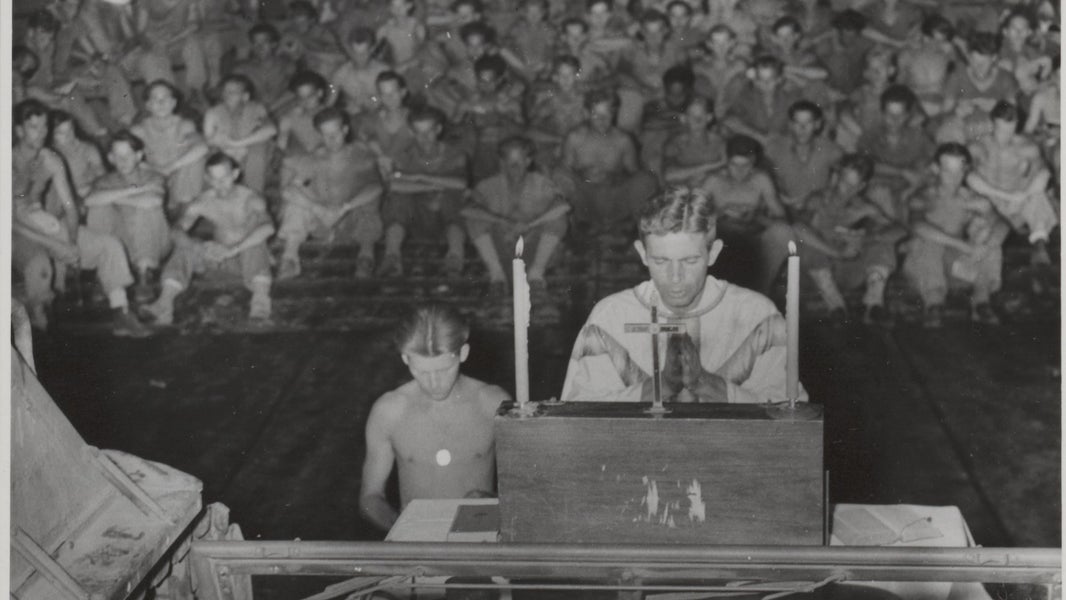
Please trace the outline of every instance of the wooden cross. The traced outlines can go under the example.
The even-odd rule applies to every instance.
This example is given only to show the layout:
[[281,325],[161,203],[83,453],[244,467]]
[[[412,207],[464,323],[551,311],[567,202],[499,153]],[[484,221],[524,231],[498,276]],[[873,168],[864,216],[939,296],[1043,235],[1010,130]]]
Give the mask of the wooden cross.
[[658,338],[661,333],[682,333],[684,329],[681,323],[658,323],[657,318],[657,307],[653,306],[651,310],[651,318],[650,323],[624,323],[624,333],[641,333],[650,334],[652,343],[653,385],[654,398],[652,407],[648,412],[661,414],[667,412],[663,406],[660,376],[661,372],[659,360],[659,347]]

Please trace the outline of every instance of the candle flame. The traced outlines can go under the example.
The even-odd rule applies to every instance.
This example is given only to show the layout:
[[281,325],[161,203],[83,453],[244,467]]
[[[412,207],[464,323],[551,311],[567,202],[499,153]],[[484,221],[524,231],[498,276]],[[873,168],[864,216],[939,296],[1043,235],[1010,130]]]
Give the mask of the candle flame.
[[788,251],[790,256],[792,256],[796,255],[797,251],[797,247],[794,241],[790,240],[788,243]]
[[524,240],[523,236],[519,236],[516,244],[515,251],[515,259],[521,259],[523,255],[524,245]]

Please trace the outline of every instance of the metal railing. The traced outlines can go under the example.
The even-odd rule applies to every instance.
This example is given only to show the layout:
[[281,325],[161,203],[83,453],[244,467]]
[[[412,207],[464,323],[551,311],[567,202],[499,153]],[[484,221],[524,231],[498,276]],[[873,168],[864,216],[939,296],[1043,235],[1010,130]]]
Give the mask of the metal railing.
[[[251,596],[250,576],[345,576],[353,579],[312,597],[316,599],[365,595],[382,588],[438,587],[579,590],[763,593],[773,597],[809,590],[826,583],[877,581],[908,582],[973,582],[1061,586],[1061,549],[1027,548],[998,548],[679,546],[365,542],[196,542],[192,548],[193,574],[199,600],[248,600]],[[415,577],[485,578],[484,583],[415,583]]]

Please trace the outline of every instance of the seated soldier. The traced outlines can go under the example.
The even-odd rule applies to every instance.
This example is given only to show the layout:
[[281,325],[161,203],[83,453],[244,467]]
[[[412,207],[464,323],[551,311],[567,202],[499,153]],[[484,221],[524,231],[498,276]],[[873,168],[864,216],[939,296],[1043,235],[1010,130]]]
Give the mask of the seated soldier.
[[[451,2],[446,14],[437,17],[431,16],[427,19],[427,26],[433,40],[433,46],[437,46],[444,68],[461,63],[468,60],[472,63],[478,57],[468,58],[467,44],[462,33],[463,29],[474,22],[488,27],[483,18],[483,8],[480,0],[457,0]],[[466,31],[473,31],[469,27]]]
[[586,122],[569,133],[564,141],[562,166],[568,171],[564,176],[564,195],[572,199],[576,222],[603,232],[618,231],[617,227],[636,217],[642,209],[645,202],[656,192],[657,184],[656,178],[639,164],[636,148],[631,136],[614,125],[618,102],[617,95],[606,91],[593,91],[586,94],[585,105],[589,115]]
[[[251,46],[251,54],[248,58],[233,65],[230,73],[242,75],[250,81],[255,91],[256,98],[273,116],[282,112],[291,104],[292,97],[288,92],[289,84],[296,71],[296,66],[293,60],[279,53],[279,48],[281,36],[277,29],[271,25],[261,23],[252,27],[248,34]],[[244,175],[247,179],[247,169]]]
[[695,95],[695,75],[687,65],[677,65],[666,70],[662,78],[661,86],[663,90],[660,98],[646,104],[644,108],[643,121],[637,138],[640,149],[640,161],[653,173],[661,173],[663,158],[662,153],[665,141],[683,129],[681,118],[690,101]]
[[553,59],[557,43],[558,31],[548,20],[549,12],[549,0],[522,0],[519,18],[509,29],[504,37],[503,46],[513,52],[525,66],[524,75],[530,81],[550,77],[553,64]]
[[203,185],[204,161],[209,151],[195,124],[177,113],[178,93],[174,85],[162,80],[150,82],[145,91],[146,116],[131,128],[131,132],[145,143],[145,155],[148,165],[166,177],[167,183],[167,209],[170,214],[177,214],[201,192]]
[[[149,333],[130,312],[126,288],[134,281],[121,243],[114,237],[97,233],[79,225],[79,215],[67,179],[62,158],[44,145],[48,135],[48,108],[38,101],[30,99],[15,105],[13,124],[15,144],[12,150],[13,223],[12,258],[13,271],[21,276],[24,289],[24,302],[34,326],[43,329],[47,327],[47,308],[54,297],[53,284],[62,292],[66,267],[94,270],[113,312],[112,334],[119,336],[144,337]],[[51,211],[42,205],[45,190],[50,186],[56,189],[57,201]]]
[[[503,389],[460,374],[459,369],[470,353],[468,326],[454,310],[436,304],[416,309],[397,329],[396,347],[414,379],[383,395],[374,403],[366,424],[366,451],[360,486],[360,511],[374,525],[384,530],[390,529],[405,506],[413,499],[486,497],[494,495],[495,458],[493,421],[499,406],[510,398]],[[399,481],[400,511],[391,506],[386,496],[386,485],[395,464]]]
[[540,89],[532,98],[532,106],[528,109],[529,123],[526,134],[537,146],[536,164],[547,172],[555,168],[559,161],[563,141],[568,133],[582,123],[585,119],[584,95],[587,87],[584,83],[579,60],[572,55],[563,55],[555,58],[551,82]]
[[[65,54],[58,50],[58,41],[54,57],[54,74],[77,84],[75,89],[86,98],[104,98],[107,103],[109,117],[120,126],[129,127],[136,115],[137,108],[135,98],[131,92],[129,78],[137,69],[135,52],[115,51],[127,41],[125,31],[132,32],[132,25],[123,29],[121,14],[123,7],[112,5],[103,0],[81,0],[65,31],[72,49],[84,49],[84,57],[71,52]],[[148,82],[156,77],[142,77]],[[39,62],[49,57],[37,57]],[[126,22],[131,23],[130,17],[126,16]]]
[[717,125],[714,104],[710,99],[700,96],[694,96],[688,102],[680,118],[682,129],[667,139],[662,150],[662,179],[668,184],[694,186],[701,182],[712,172],[726,166],[726,142]]
[[1051,265],[1047,247],[1050,235],[1058,223],[1058,217],[1047,191],[1050,175],[1036,144],[1024,134],[1017,133],[1019,114],[1016,106],[1008,101],[1000,101],[990,113],[993,129],[991,134],[980,139],[970,147],[975,169],[967,175],[967,184],[974,191],[988,198],[999,212],[1015,230],[1027,230],[1032,250],[1031,259],[1034,265]]
[[245,35],[258,20],[259,7],[250,2],[239,0],[200,0],[198,19],[200,26],[199,32],[206,64],[208,85],[212,87],[221,81],[223,57],[246,58],[250,53],[250,41]]
[[706,32],[700,29],[694,6],[684,0],[672,0],[665,5],[664,10],[669,20],[671,36],[682,49],[689,58],[699,53],[699,47],[703,42],[706,36]]
[[950,112],[951,107],[946,105],[946,81],[956,61],[956,51],[952,41],[955,35],[954,26],[940,14],[933,14],[922,21],[920,38],[914,42],[907,45],[899,54],[899,83],[910,87],[919,98],[923,112],[930,117],[934,117],[944,112]]
[[620,51],[619,63],[620,85],[618,89],[620,104],[617,120],[619,127],[627,131],[639,132],[645,107],[648,103],[663,99],[663,78],[668,69],[687,61],[687,56],[681,45],[671,38],[669,22],[664,14],[656,10],[647,10],[641,15],[639,32],[635,40]]
[[459,102],[456,113],[461,129],[474,134],[473,147],[471,154],[471,169],[474,180],[484,179],[499,170],[497,151],[500,141],[506,137],[520,132],[523,128],[522,106],[505,78],[507,66],[504,60],[496,55],[484,55],[475,62],[475,72],[477,76],[477,86],[473,93]]
[[944,106],[945,112],[953,110],[957,102],[968,100],[974,104],[977,109],[986,113],[1000,100],[1015,101],[1018,90],[1018,85],[1012,73],[998,66],[999,40],[995,34],[982,32],[974,35],[970,41],[967,53],[967,66],[955,69],[947,79],[944,90],[945,97]]
[[744,77],[749,64],[748,57],[743,55],[740,51],[735,32],[724,24],[718,24],[711,28],[703,47],[702,56],[693,61],[692,67],[696,77],[696,92],[713,99],[720,112],[725,113],[728,106],[727,92],[735,79]]
[[875,162],[875,176],[870,182],[867,198],[880,206],[885,213],[900,220],[902,213],[901,198],[910,190],[921,184],[935,150],[933,142],[921,127],[915,123],[913,116],[918,102],[912,91],[902,85],[891,85],[881,96],[882,117],[880,125],[863,133],[857,144],[857,150],[871,157]]
[[355,277],[369,278],[374,272],[374,245],[382,235],[379,201],[383,191],[373,152],[361,141],[348,142],[349,128],[345,113],[332,107],[321,110],[314,118],[315,125],[323,139],[323,145],[310,154],[286,157],[281,180],[283,205],[282,217],[278,237],[284,240],[285,246],[278,272],[278,280],[300,275],[299,248],[309,236],[356,242],[360,246]]
[[409,121],[411,100],[406,81],[402,75],[390,70],[382,72],[376,80],[377,96],[380,105],[376,110],[362,114],[355,132],[357,137],[365,141],[376,154],[383,177],[391,176],[393,165],[398,156],[414,142],[415,136]]
[[344,110],[350,115],[354,116],[373,108],[376,89],[375,84],[377,76],[389,67],[372,56],[376,43],[374,31],[364,27],[354,27],[348,36],[347,45],[349,52],[349,60],[336,69],[329,78],[333,89],[326,105],[331,105],[338,96],[342,97]]
[[[876,47],[866,55],[862,84],[840,103],[838,111],[838,123],[835,132],[835,141],[845,150],[854,151],[859,138],[865,132],[875,128],[880,124],[882,114],[881,107],[881,96],[891,83],[897,72],[895,56],[892,52]],[[920,119],[921,115],[916,111],[915,117]]]
[[1043,148],[1045,157],[1053,169],[1056,182],[1061,181],[1060,174],[1061,169],[1060,84],[1060,61],[1057,56],[1052,62],[1052,72],[1046,83],[1034,93],[1029,108],[1028,115],[1023,131]]
[[389,61],[392,69],[397,72],[402,73],[416,66],[417,58],[426,39],[427,31],[420,17],[416,12],[416,4],[414,0],[391,0],[389,4],[390,18],[376,30],[376,36],[388,51]]
[[912,235],[902,270],[921,295],[924,307],[922,324],[928,328],[939,328],[942,324],[943,308],[951,281],[971,285],[971,316],[974,321],[989,324],[998,324],[998,318],[990,305],[990,296],[1001,286],[1002,258],[1002,243],[1010,229],[997,215],[988,201],[963,185],[972,159],[965,146],[955,143],[938,146],[935,162],[936,181],[921,188],[910,200],[910,226]]
[[[579,15],[589,26],[588,34],[591,41],[598,44],[605,41],[610,43],[617,42],[628,43],[627,36],[630,16],[625,9],[615,10],[615,0],[584,0],[584,12]],[[579,2],[574,9],[576,17],[581,6]]]
[[296,97],[296,105],[288,111],[280,118],[278,128],[277,146],[285,155],[304,154],[311,153],[322,145],[322,139],[313,122],[314,116],[323,108],[330,84],[318,74],[311,71],[300,71],[290,80],[290,89]]
[[531,169],[535,147],[530,139],[516,136],[505,139],[499,146],[501,172],[479,182],[475,188],[471,203],[462,211],[469,235],[489,273],[489,295],[498,297],[506,294],[506,273],[499,255],[512,256],[517,238],[523,235],[525,246],[533,250],[527,278],[532,291],[539,292],[546,288],[545,272],[567,229],[566,213],[570,210],[556,184],[548,177]]
[[[171,65],[184,65],[183,88],[190,103],[198,105],[203,101],[203,91],[206,87],[212,87],[218,82],[210,81],[203,37],[200,32],[199,5],[185,0],[145,0],[136,4],[135,10],[138,15],[136,30],[142,41],[141,45],[145,52],[168,60]],[[177,84],[172,71],[169,75],[160,77],[172,84]]]
[[868,53],[875,48],[875,44],[861,34],[866,26],[866,19],[860,12],[848,9],[837,13],[832,20],[833,32],[814,45],[813,52],[820,63],[824,65],[827,72],[826,82],[829,87],[844,96],[852,95],[864,82],[864,70]]
[[212,148],[222,151],[238,161],[243,178],[243,184],[262,196],[266,186],[267,172],[274,150],[273,138],[277,135],[277,129],[263,104],[252,99],[253,85],[244,75],[230,74],[223,79],[222,86],[221,102],[204,113],[203,132],[207,142]]
[[[562,401],[653,401],[652,347],[647,335],[625,333],[625,324],[647,322],[652,308],[657,309],[659,322],[682,323],[686,332],[668,336],[662,371],[663,399],[667,401],[753,403],[785,400],[786,325],[771,301],[761,295],[720,280],[706,273],[721,253],[722,241],[717,238],[713,203],[700,193],[683,188],[671,188],[649,201],[640,220],[638,240],[634,244],[652,279],[597,302],[574,344],[561,396]],[[806,402],[806,393],[800,388],[798,400]]]
[[[79,138],[72,114],[61,111],[52,111],[50,114],[51,148],[61,155],[66,164],[76,201],[81,201],[88,195],[95,179],[106,172],[98,147]],[[53,199],[55,195],[53,187],[49,192],[49,200]]]
[[801,87],[806,87],[810,82],[823,80],[827,78],[828,72],[815,54],[801,45],[803,33],[802,27],[794,17],[788,16],[783,16],[773,23],[771,33],[762,49],[779,60],[783,66],[783,75]]
[[787,213],[778,198],[772,181],[766,173],[756,167],[762,151],[757,141],[740,135],[729,138],[726,147],[727,168],[708,176],[699,188],[713,203],[717,217],[717,237],[725,243],[725,253],[716,264],[712,272],[717,277],[765,294],[769,292],[787,255],[787,242],[793,235],[785,220]]
[[802,208],[808,196],[815,191],[827,187],[832,169],[843,155],[843,151],[836,143],[821,135],[824,124],[824,114],[817,104],[807,100],[800,100],[789,107],[789,132],[787,136],[770,136],[766,143],[766,157],[771,164],[770,169],[783,203],[788,207],[797,210]]
[[773,35],[773,27],[782,17],[787,16],[788,8],[787,2],[780,0],[746,0],[738,3],[737,8],[748,15],[756,26],[755,37],[757,46],[765,46]]
[[79,79],[69,80],[68,65],[58,63],[56,40],[60,25],[53,13],[44,8],[31,13],[26,25],[25,46],[36,59],[36,68],[29,72],[24,84],[27,97],[38,99],[50,107],[67,111],[76,117],[83,130],[92,137],[99,138],[106,136],[107,130],[95,113],[79,86]]
[[384,276],[402,275],[402,244],[409,230],[415,228],[438,236],[443,231],[448,247],[444,260],[444,272],[447,277],[454,278],[459,276],[463,268],[465,234],[459,214],[467,184],[467,162],[465,156],[456,145],[440,140],[445,125],[443,113],[432,106],[413,110],[408,119],[414,140],[394,156],[389,184],[389,194],[382,211],[382,219],[386,228],[385,239],[385,254],[377,274]]
[[[206,174],[208,188],[190,205],[182,216],[175,237],[175,250],[164,266],[161,276],[161,293],[157,300],[143,309],[159,325],[170,325],[173,321],[174,301],[189,285],[194,274],[210,271],[240,276],[244,284],[252,293],[248,318],[255,320],[268,320],[271,312],[270,287],[272,282],[270,271],[271,260],[267,241],[275,232],[262,197],[249,188],[237,183],[240,173],[238,162],[225,153],[216,152],[207,159]],[[201,219],[209,223],[213,231],[211,240],[201,241],[186,233]]]
[[300,68],[322,74],[334,73],[346,60],[345,53],[335,34],[320,22],[318,11],[312,3],[306,0],[295,0],[288,5],[288,18],[281,26],[281,53],[295,61]]
[[575,57],[579,62],[580,66],[579,70],[583,83],[591,88],[606,84],[614,79],[613,68],[606,53],[589,41],[589,25],[584,21],[577,18],[571,18],[564,21],[560,27],[562,32],[560,48],[561,53]]
[[758,25],[749,13],[745,4],[739,0],[710,0],[706,6],[707,13],[703,21],[706,27],[712,29],[720,25],[727,27],[735,34],[738,54],[742,56],[751,56],[757,41]]
[[510,69],[520,74],[524,66],[509,50],[496,46],[496,32],[483,22],[476,21],[463,26],[459,31],[463,45],[463,54],[459,59],[450,64],[443,75],[428,91],[431,101],[448,115],[456,119],[460,118],[459,111],[464,101],[479,93],[479,88],[483,87],[480,81],[487,64],[493,64],[492,70],[499,72],[498,79],[501,93],[509,96],[516,101],[521,98],[524,92],[524,86],[519,83],[518,78],[504,77]]
[[801,242],[799,246],[801,262],[830,311],[829,316],[833,324],[844,324],[848,319],[847,306],[840,289],[850,290],[861,285],[865,285],[863,323],[891,327],[893,315],[884,307],[884,292],[887,279],[897,268],[896,245],[907,234],[881,207],[864,196],[864,192],[873,174],[874,164],[867,156],[851,154],[841,160],[829,186],[810,198],[795,227]]
[[1042,82],[1051,74],[1053,56],[1058,56],[1057,53],[1042,52],[1034,43],[1034,30],[1037,24],[1036,19],[1028,10],[1022,7],[1015,7],[1003,18],[1000,29],[1004,44],[1000,49],[998,66],[1012,73],[1018,85],[1023,100],[1029,99],[1040,87]]
[[151,300],[151,273],[159,268],[170,247],[169,230],[164,211],[165,183],[164,177],[144,164],[144,142],[130,132],[122,131],[112,137],[108,147],[108,159],[115,169],[95,181],[84,201],[87,212],[86,225],[90,230],[116,237],[123,243],[130,262],[134,266],[137,280],[133,291],[138,302]]
[[727,112],[723,123],[731,130],[760,140],[771,134],[787,134],[788,114],[788,107],[804,97],[803,90],[793,82],[783,76],[784,65],[780,60],[772,56],[764,55],[755,60],[751,79],[740,77],[734,78],[730,90],[726,92]]

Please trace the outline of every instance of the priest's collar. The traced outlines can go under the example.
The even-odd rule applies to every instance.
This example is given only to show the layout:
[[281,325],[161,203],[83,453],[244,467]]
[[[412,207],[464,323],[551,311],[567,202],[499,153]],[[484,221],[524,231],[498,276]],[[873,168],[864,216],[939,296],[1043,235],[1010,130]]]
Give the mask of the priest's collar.
[[721,303],[729,284],[712,276],[708,275],[696,307],[692,310],[682,313],[677,313],[671,308],[663,303],[653,281],[646,281],[632,288],[633,294],[642,305],[649,310],[654,306],[666,318],[678,320],[698,318],[714,309]]

